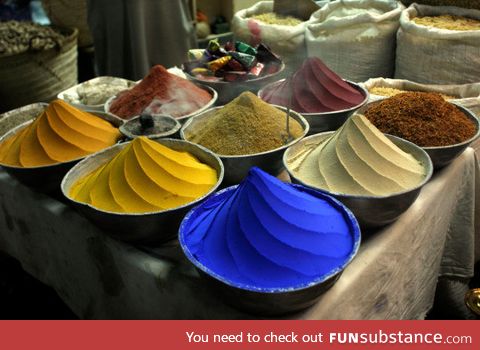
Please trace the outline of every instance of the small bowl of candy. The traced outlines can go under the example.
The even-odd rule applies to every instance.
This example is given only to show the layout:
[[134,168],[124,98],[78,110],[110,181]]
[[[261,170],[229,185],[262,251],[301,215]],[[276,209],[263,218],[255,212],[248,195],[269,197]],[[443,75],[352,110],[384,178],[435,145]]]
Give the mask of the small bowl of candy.
[[275,54],[264,44],[259,44],[256,48],[242,42],[238,41],[234,43],[229,42],[222,48],[217,41],[211,40],[206,50],[198,49],[190,50],[189,55],[190,61],[183,63],[183,69],[188,79],[196,83],[208,86],[216,90],[218,94],[218,105],[226,104],[239,95],[242,91],[250,91],[256,94],[263,86],[280,79],[285,68],[285,66],[281,59]]

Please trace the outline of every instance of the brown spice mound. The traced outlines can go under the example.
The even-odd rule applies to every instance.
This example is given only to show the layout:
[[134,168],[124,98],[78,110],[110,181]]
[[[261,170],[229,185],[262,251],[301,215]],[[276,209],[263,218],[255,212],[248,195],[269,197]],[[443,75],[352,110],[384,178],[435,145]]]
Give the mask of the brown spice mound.
[[436,93],[416,92],[408,92],[399,94],[375,104],[366,111],[365,116],[379,129],[383,132],[401,137],[422,147],[446,146],[457,144],[465,141],[473,137],[476,132],[476,125],[463,113],[454,105],[444,100],[441,95]]
[[[242,155],[258,153],[274,149],[280,147],[286,143],[286,113],[263,101],[250,92],[244,92],[222,108],[214,115],[207,119],[195,129],[195,134],[185,134],[187,140],[200,144],[221,155]],[[301,125],[291,117],[290,122],[290,134],[295,139],[301,136],[303,132]]]
[[134,116],[139,115],[157,99],[157,110],[152,112],[162,114],[168,114],[174,117],[180,117],[194,112],[207,104],[213,98],[208,92],[198,87],[188,80],[178,77],[170,73],[162,65],[157,65],[152,67],[148,75],[143,78],[141,82],[132,88],[121,93],[112,103],[110,107],[110,112],[124,119],[129,119]]

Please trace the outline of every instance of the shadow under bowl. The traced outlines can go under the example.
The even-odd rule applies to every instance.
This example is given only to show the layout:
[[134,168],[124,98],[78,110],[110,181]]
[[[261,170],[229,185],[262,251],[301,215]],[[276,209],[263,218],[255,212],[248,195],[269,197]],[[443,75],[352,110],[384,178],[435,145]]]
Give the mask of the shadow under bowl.
[[162,138],[155,141],[174,150],[188,152],[204,163],[215,169],[218,175],[217,183],[204,195],[194,201],[172,209],[148,213],[118,213],[101,210],[85,203],[74,200],[70,196],[71,187],[79,180],[109,161],[129,143],[121,143],[86,158],[73,167],[65,176],[61,184],[62,193],[81,213],[101,229],[113,237],[124,241],[148,245],[166,242],[177,237],[179,225],[186,213],[195,205],[201,202],[217,189],[223,178],[223,166],[221,160],[213,153],[207,149],[189,142],[181,140]]
[[[291,118],[295,119],[302,126],[303,132],[301,136],[278,148],[264,152],[245,155],[226,155],[218,154],[223,163],[225,170],[224,185],[238,184],[247,176],[250,169],[255,166],[276,177],[283,169],[282,157],[285,150],[302,139],[309,132],[309,124],[301,115],[291,110]],[[180,131],[181,138],[188,141],[190,135],[195,135],[197,127],[209,118],[214,116],[223,106],[212,108],[189,120],[185,123]],[[283,111],[286,111],[285,107],[277,106],[273,106]]]
[[413,143],[392,135],[386,135],[394,144],[404,151],[410,154],[416,159],[425,167],[426,172],[425,179],[415,187],[404,191],[385,196],[351,195],[332,192],[311,186],[303,182],[298,178],[293,170],[290,166],[291,160],[297,156],[300,151],[318,144],[334,133],[332,132],[325,132],[314,135],[305,138],[295,145],[286,150],[283,161],[293,183],[301,184],[308,187],[321,191],[334,197],[340,201],[351,210],[357,219],[362,229],[371,229],[381,227],[389,224],[393,222],[411,206],[418,196],[422,188],[430,179],[433,173],[433,164],[427,152]]
[[300,311],[309,307],[316,303],[319,299],[339,278],[348,264],[352,261],[358,252],[361,241],[360,226],[350,210],[339,201],[323,192],[297,184],[290,184],[297,189],[328,202],[343,214],[353,236],[353,245],[352,250],[344,262],[336,268],[321,276],[313,277],[311,281],[303,285],[280,288],[268,288],[242,285],[216,273],[199,261],[192,253],[186,241],[186,231],[190,221],[202,213],[203,207],[214,207],[216,203],[221,202],[230,195],[231,191],[235,190],[237,186],[232,186],[224,189],[213,195],[202,204],[192,209],[185,217],[180,227],[179,234],[179,240],[181,247],[189,261],[196,267],[202,277],[214,292],[218,294],[226,303],[237,309],[257,315],[272,317]]

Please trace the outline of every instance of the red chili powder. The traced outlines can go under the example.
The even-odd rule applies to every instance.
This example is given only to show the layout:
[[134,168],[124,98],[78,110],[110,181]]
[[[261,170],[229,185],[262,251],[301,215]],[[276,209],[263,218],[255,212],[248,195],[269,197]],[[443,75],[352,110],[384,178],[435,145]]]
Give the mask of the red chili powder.
[[141,82],[130,89],[120,94],[112,103],[110,107],[110,112],[124,119],[129,119],[134,116],[139,115],[148,107],[152,108],[152,112],[162,114],[169,114],[175,117],[180,117],[191,113],[199,109],[208,103],[213,98],[208,92],[198,87],[191,82],[170,73],[162,65],[157,65],[152,67],[148,75],[143,78]]
[[410,92],[399,94],[374,104],[365,112],[365,116],[382,132],[403,138],[422,147],[447,146],[463,142],[473,137],[476,133],[476,124],[454,105],[444,100],[439,93]]

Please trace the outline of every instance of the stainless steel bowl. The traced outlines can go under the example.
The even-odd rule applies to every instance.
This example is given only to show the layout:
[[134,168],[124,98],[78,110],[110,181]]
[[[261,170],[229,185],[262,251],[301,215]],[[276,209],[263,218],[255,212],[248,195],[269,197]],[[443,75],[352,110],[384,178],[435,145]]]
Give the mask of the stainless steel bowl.
[[173,138],[178,138],[180,129],[182,125],[178,120],[168,115],[153,115],[152,117],[154,124],[159,124],[163,123],[167,125],[168,129],[165,131],[147,134],[141,129],[140,116],[135,117],[125,122],[119,129],[122,134],[126,137],[130,139],[140,136],[145,136],[152,139],[157,138],[164,138],[168,137]]
[[165,138],[154,140],[159,143],[175,150],[189,152],[202,162],[212,167],[217,171],[218,179],[216,185],[212,187],[208,193],[194,201],[179,207],[157,212],[136,214],[117,213],[102,210],[70,198],[70,190],[76,182],[110,160],[128,144],[126,143],[118,144],[84,159],[75,166],[66,174],[61,183],[61,189],[64,196],[81,212],[90,220],[107,233],[116,238],[125,241],[146,244],[161,243],[176,238],[179,225],[185,214],[195,205],[203,200],[216,190],[222,181],[224,172],[222,162],[216,155],[205,148],[186,141]]
[[[19,167],[0,163],[0,166],[4,168],[10,175],[18,180],[25,185],[31,187],[40,192],[49,193],[59,192],[60,187],[59,187],[63,177],[75,164],[85,157],[81,157],[67,162],[58,163],[46,166],[28,167]],[[109,122],[118,128],[123,122],[119,118],[103,112],[88,111],[91,113]],[[15,127],[1,137],[0,138],[0,143],[12,136],[31,123],[32,123],[35,117],[34,117],[29,120]]]
[[277,72],[245,81],[234,82],[218,81],[210,81],[197,78],[185,72],[188,79],[198,84],[202,84],[215,89],[218,93],[217,105],[222,105],[226,104],[235,98],[244,91],[250,91],[255,94],[264,86],[281,78],[285,69],[285,64],[283,63]]
[[422,147],[427,152],[431,159],[435,170],[439,169],[446,166],[463,153],[464,150],[474,141],[480,136],[480,124],[478,119],[473,112],[466,108],[457,104],[454,105],[468,117],[474,123],[476,128],[476,132],[474,136],[468,140],[461,143],[447,146],[429,147]]
[[[225,170],[225,174],[224,181],[225,185],[239,184],[246,176],[251,167],[256,166],[269,173],[276,176],[280,173],[283,168],[282,160],[282,156],[285,149],[301,140],[308,132],[309,128],[308,122],[298,113],[291,111],[291,117],[300,123],[303,129],[303,134],[298,138],[278,148],[268,151],[246,155],[218,155],[224,164]],[[191,119],[186,122],[180,131],[181,138],[188,141],[188,134],[195,134],[196,127],[205,120],[217,113],[223,106],[210,109]],[[285,107],[278,106],[274,106],[282,111],[286,111]]]
[[[209,102],[197,110],[189,114],[176,118],[174,118],[183,124],[185,122],[190,118],[197,115],[214,106],[217,101],[218,95],[217,91],[213,88],[207,85],[203,84],[195,84],[199,87],[207,91],[211,94],[212,98]],[[118,96],[113,96],[108,99],[104,106],[105,112],[110,113],[121,119],[121,118],[115,115],[114,113],[110,112],[110,108],[112,103]],[[124,120],[130,120],[138,116],[134,116]],[[162,114],[157,114],[153,113],[152,115],[164,115]]]
[[[323,189],[315,188],[315,189],[334,196],[351,210],[359,222],[362,229],[367,229],[384,226],[394,221],[411,206],[420,193],[422,187],[428,182],[432,175],[433,171],[433,164],[428,154],[423,149],[408,141],[391,135],[386,135],[391,141],[404,151],[414,156],[426,169],[426,175],[423,181],[414,188],[384,196],[351,195],[332,192]],[[290,161],[294,157],[307,146],[319,144],[323,140],[331,135],[334,132],[325,132],[307,137],[291,147],[285,153],[283,159],[284,165],[288,172],[293,183],[303,184],[308,187],[313,187],[306,184],[296,177],[289,165]]]
[[[474,141],[480,136],[480,124],[479,120],[473,112],[466,108],[456,103],[449,102],[454,105],[463,113],[475,124],[476,132],[474,136],[468,140],[457,144],[447,146],[421,147],[426,151],[430,157],[433,164],[435,170],[441,169],[450,163],[456,158]],[[361,107],[358,111],[358,113],[365,113],[371,106],[382,102],[382,100],[378,100],[369,103]]]
[[195,215],[195,211],[201,210],[202,205],[208,206],[212,205],[229,195],[230,191],[234,190],[237,186],[233,186],[218,192],[207,199],[204,204],[194,208],[186,215],[179,229],[179,241],[182,249],[189,261],[196,267],[200,274],[217,294],[227,303],[236,308],[255,314],[266,316],[276,316],[288,313],[296,312],[311,306],[335,283],[349,263],[353,260],[357,253],[361,242],[361,235],[358,223],[352,212],[336,199],[317,190],[303,186],[292,184],[296,188],[313,196],[325,200],[342,212],[352,232],[354,243],[348,258],[342,265],[322,276],[314,278],[306,285],[293,285],[288,288],[262,288],[251,286],[240,285],[223,276],[219,275],[203,264],[191,253],[188,245],[185,240],[185,230],[191,217]]
[[[342,110],[329,112],[309,113],[300,113],[308,122],[310,126],[310,130],[308,134],[309,135],[327,131],[334,131],[344,124],[345,121],[358,109],[367,103],[369,96],[368,90],[353,81],[344,80],[349,84],[356,89],[361,92],[365,99],[359,104],[350,108]],[[266,86],[258,92],[258,95],[263,101],[264,91],[274,85],[282,83],[285,79],[272,83]]]
[[11,130],[20,125],[37,117],[49,104],[43,103],[34,103],[0,114],[0,137],[4,135]]

